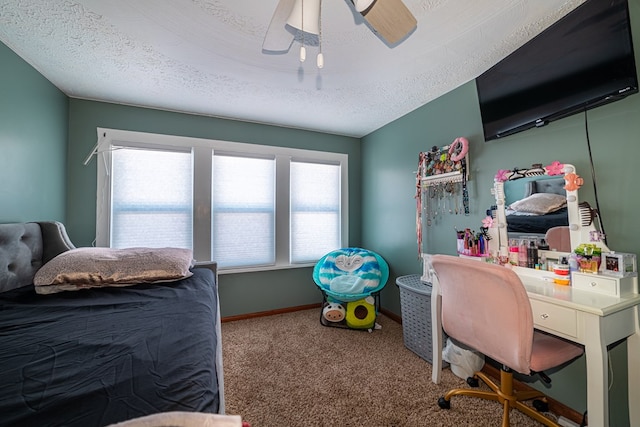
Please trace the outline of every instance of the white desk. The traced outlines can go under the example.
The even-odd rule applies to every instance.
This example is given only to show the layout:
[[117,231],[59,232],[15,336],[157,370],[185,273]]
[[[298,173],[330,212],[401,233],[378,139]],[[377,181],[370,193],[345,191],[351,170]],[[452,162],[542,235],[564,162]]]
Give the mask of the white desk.
[[[607,346],[623,339],[627,339],[629,417],[631,426],[640,426],[640,332],[639,315],[640,295],[636,294],[620,298],[558,285],[543,279],[550,274],[544,271],[515,267],[514,271],[519,275],[527,290],[532,308],[535,328],[583,345],[585,350],[587,377],[587,406],[589,426],[609,427],[608,364]],[[436,383],[440,381],[442,365],[442,353],[441,298],[437,281],[434,275],[431,300],[433,364],[432,382]]]

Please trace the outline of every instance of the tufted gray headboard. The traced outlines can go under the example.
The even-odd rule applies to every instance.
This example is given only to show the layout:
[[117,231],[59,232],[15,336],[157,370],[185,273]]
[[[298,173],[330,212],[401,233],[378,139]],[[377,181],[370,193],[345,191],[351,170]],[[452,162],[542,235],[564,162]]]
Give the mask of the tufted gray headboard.
[[53,221],[49,222],[37,222],[0,224],[0,292],[3,292],[32,284],[35,274],[42,265],[60,253],[75,247],[71,242],[62,223]]
[[528,183],[527,196],[537,193],[549,193],[561,195],[566,196],[566,191],[564,187],[566,183],[564,178],[558,178],[556,179],[545,179],[535,180]]

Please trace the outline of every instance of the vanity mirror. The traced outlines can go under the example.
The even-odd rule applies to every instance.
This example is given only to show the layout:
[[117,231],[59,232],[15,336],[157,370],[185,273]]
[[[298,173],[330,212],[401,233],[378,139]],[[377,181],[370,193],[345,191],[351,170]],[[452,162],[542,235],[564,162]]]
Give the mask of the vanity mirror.
[[[495,222],[498,230],[500,252],[506,251],[509,244],[509,239],[527,238],[546,239],[551,240],[556,247],[549,247],[560,252],[569,252],[584,243],[596,243],[603,251],[609,251],[600,232],[594,227],[594,213],[587,203],[578,203],[578,189],[584,184],[573,165],[556,162],[546,166],[536,164],[526,169],[499,170],[495,177],[493,190],[497,206]],[[562,242],[570,242],[564,246]]]

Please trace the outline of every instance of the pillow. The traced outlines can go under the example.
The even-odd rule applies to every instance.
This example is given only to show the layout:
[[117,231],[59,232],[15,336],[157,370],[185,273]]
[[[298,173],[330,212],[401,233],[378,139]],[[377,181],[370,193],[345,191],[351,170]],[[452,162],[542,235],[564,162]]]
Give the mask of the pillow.
[[47,294],[70,290],[75,290],[98,287],[113,286],[127,286],[142,283],[168,282],[188,277],[194,274],[189,270],[194,264],[192,249],[170,248],[131,248],[121,249],[85,247],[70,250],[60,254],[48,262],[38,270],[34,278],[35,291],[40,294]]
[[515,202],[508,207],[514,211],[531,213],[541,215],[554,212],[566,206],[566,197],[561,195],[549,193],[535,193],[525,198]]

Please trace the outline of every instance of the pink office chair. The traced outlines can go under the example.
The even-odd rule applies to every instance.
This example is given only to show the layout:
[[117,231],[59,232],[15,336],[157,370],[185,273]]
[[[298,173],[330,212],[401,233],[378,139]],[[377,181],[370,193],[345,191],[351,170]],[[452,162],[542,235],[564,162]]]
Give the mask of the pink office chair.
[[572,250],[570,238],[570,231],[569,226],[556,226],[558,227],[553,227],[548,230],[545,235],[545,239],[550,249],[554,249],[558,251],[565,252],[571,252]]
[[[442,324],[445,331],[450,337],[502,364],[499,386],[481,372],[476,372],[473,379],[481,379],[493,391],[483,391],[465,388],[449,390],[438,402],[441,408],[448,410],[452,396],[467,395],[500,402],[503,406],[503,427],[509,426],[509,413],[512,408],[517,409],[545,425],[555,427],[560,426],[521,401],[539,399],[546,404],[546,395],[537,391],[514,391],[512,370],[529,376],[562,365],[583,354],[583,347],[534,330],[532,312],[527,293],[519,277],[510,269],[497,265],[445,255],[432,255],[432,262],[442,298]],[[543,380],[550,381],[543,373]]]

